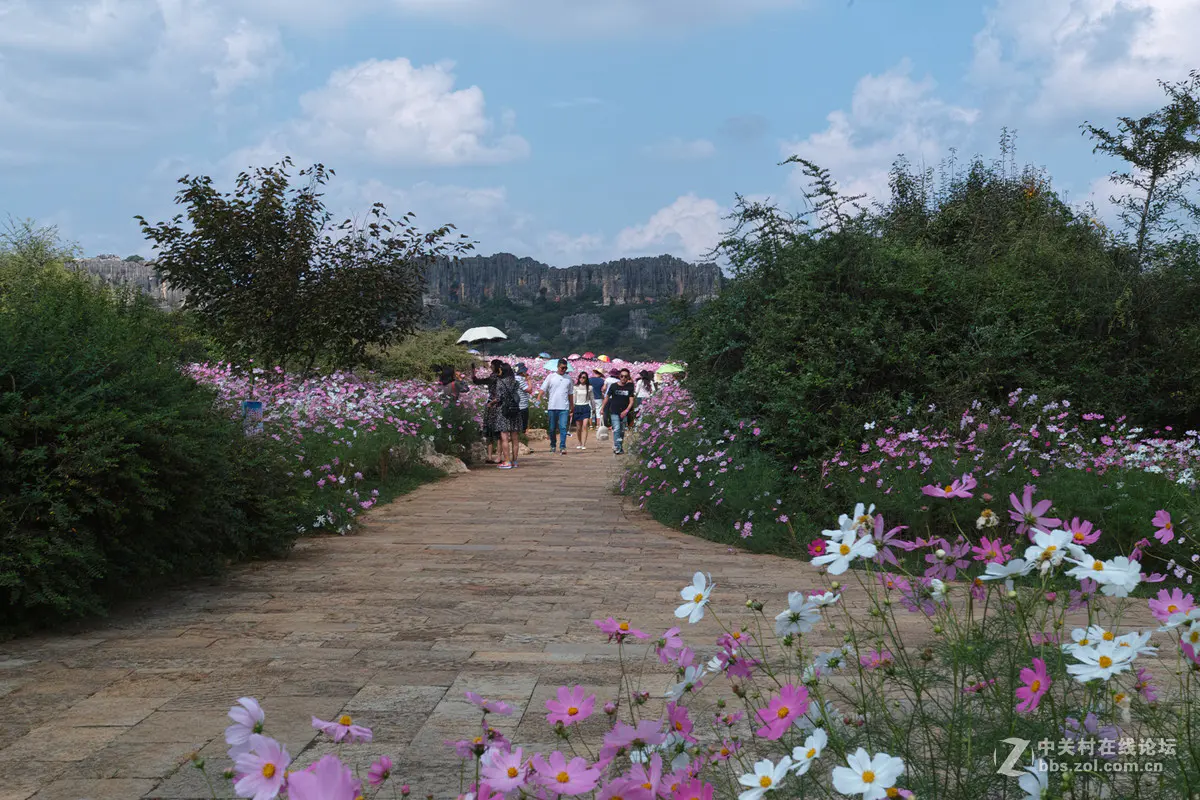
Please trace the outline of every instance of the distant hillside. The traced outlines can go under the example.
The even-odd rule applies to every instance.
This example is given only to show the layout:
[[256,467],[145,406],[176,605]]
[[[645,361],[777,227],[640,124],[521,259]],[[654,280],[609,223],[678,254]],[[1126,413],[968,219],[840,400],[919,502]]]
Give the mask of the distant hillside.
[[440,261],[427,269],[425,305],[444,304],[474,306],[505,298],[519,305],[530,305],[536,300],[565,301],[598,291],[602,305],[632,305],[686,296],[698,300],[715,297],[721,286],[721,272],[714,263],[693,264],[668,255],[555,268],[532,259],[499,252],[494,255]]
[[77,259],[67,262],[68,267],[95,276],[104,283],[115,286],[133,286],[151,297],[163,308],[179,308],[183,303],[185,296],[183,292],[173,288],[164,282],[155,269],[152,262],[124,260],[114,255],[103,255],[93,258]]

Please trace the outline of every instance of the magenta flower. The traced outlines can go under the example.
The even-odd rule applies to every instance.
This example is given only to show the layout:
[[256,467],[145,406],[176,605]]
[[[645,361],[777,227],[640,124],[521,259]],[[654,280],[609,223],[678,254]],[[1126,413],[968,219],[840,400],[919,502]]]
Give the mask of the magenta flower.
[[654,753],[651,757],[648,766],[640,763],[634,764],[628,774],[631,781],[650,793],[652,798],[656,793],[662,781],[662,756],[658,753]]
[[1154,535],[1161,543],[1166,544],[1171,542],[1175,538],[1173,522],[1169,513],[1165,510],[1158,510],[1153,518],[1152,523],[1157,529]]
[[824,540],[820,539],[815,539],[808,544],[807,548],[810,556],[817,557],[825,554],[826,550],[826,544]]
[[334,742],[340,742],[344,739],[352,743],[361,742],[370,742],[373,737],[372,731],[368,728],[362,726],[354,725],[350,716],[343,714],[336,721],[330,722],[324,721],[312,716],[312,727],[323,732],[333,738]]
[[890,666],[893,662],[893,658],[891,653],[887,651],[881,651],[871,650],[860,657],[860,665],[869,672],[879,668]]
[[1067,524],[1065,528],[1072,536],[1072,542],[1077,545],[1082,546],[1087,546],[1097,541],[1102,533],[1099,529],[1093,530],[1093,524],[1089,521],[1081,521],[1077,516]]
[[766,709],[757,709],[756,714],[764,725],[755,731],[756,735],[771,740],[779,740],[797,718],[807,713],[809,704],[807,687],[797,688],[790,683],[781,688],[779,694],[772,698]]
[[898,538],[901,531],[906,530],[908,526],[897,526],[885,532],[884,529],[885,525],[883,515],[875,515],[873,529],[873,539],[877,549],[877,553],[873,560],[880,564],[889,563],[895,566],[900,567],[899,561],[890,547],[895,546],[907,552],[915,548],[913,544]]
[[1021,701],[1016,707],[1019,712],[1026,713],[1036,710],[1042,698],[1048,690],[1051,683],[1044,660],[1034,657],[1033,662],[1033,668],[1023,668],[1019,674],[1020,679],[1025,685],[1018,688],[1015,693],[1016,697]]
[[714,786],[710,783],[705,782],[698,778],[691,778],[691,780],[681,784],[675,788],[672,794],[672,800],[712,800],[714,793]]
[[486,699],[474,692],[469,691],[465,693],[466,698],[473,704],[481,708],[484,713],[493,713],[504,716],[513,714],[513,708],[503,701],[495,701]]
[[973,475],[968,473],[955,480],[950,484],[944,486],[930,485],[922,487],[922,493],[928,496],[947,499],[952,498],[969,498],[973,496],[970,490],[976,487],[977,482]]
[[234,787],[239,796],[256,800],[271,800],[278,795],[284,784],[286,771],[291,759],[286,749],[277,741],[261,734],[251,734],[247,743],[247,750],[237,755],[234,761],[234,772],[238,777]]
[[1160,590],[1155,598],[1148,601],[1149,608],[1154,617],[1165,624],[1171,615],[1179,613],[1186,613],[1196,606],[1192,594],[1185,594],[1178,588],[1174,588],[1169,592],[1165,590]]
[[594,709],[595,695],[585,695],[585,690],[580,686],[576,686],[569,690],[565,687],[558,687],[557,692],[557,700],[547,700],[545,706],[549,712],[546,720],[551,724],[561,723],[566,726],[581,722],[591,716]]
[[1049,531],[1054,529],[1061,525],[1061,520],[1042,516],[1052,507],[1052,500],[1046,499],[1034,504],[1032,500],[1034,486],[1026,484],[1024,488],[1023,496],[1019,501],[1015,493],[1009,495],[1013,510],[1009,511],[1010,519],[1018,523],[1016,531],[1019,535],[1023,533],[1033,536],[1029,532],[1033,528]]
[[1136,675],[1136,682],[1134,687],[1144,701],[1151,704],[1159,699],[1155,688],[1151,682],[1150,675],[1146,668],[1138,668]]
[[629,778],[618,778],[602,786],[598,795],[598,800],[654,800],[655,794]]
[[586,793],[595,789],[600,777],[600,770],[591,767],[583,757],[575,757],[568,762],[566,758],[561,752],[556,751],[551,753],[548,759],[544,758],[539,754],[534,757],[532,762],[539,781],[551,794],[572,796]]
[[483,780],[495,790],[506,793],[514,790],[525,785],[528,775],[528,765],[521,748],[506,753],[492,748],[488,753],[487,763],[482,768],[480,773]]
[[692,734],[694,725],[690,718],[688,709],[673,702],[668,702],[666,707],[667,717],[667,727],[673,733],[690,741],[697,741]]
[[356,800],[360,795],[361,785],[354,777],[350,769],[343,765],[335,755],[330,754],[323,757],[307,769],[290,774],[287,781],[287,795],[290,800]]
[[680,652],[684,647],[684,642],[680,634],[680,628],[672,627],[665,632],[655,645],[656,652],[661,663],[666,664],[674,662],[678,657]]
[[610,642],[614,640],[621,642],[628,636],[632,636],[638,639],[645,639],[649,636],[642,631],[631,627],[630,623],[626,621],[617,622],[611,615],[605,621],[595,620],[594,623],[603,633],[607,634]]
[[387,755],[382,756],[371,765],[368,772],[368,782],[373,786],[379,786],[389,778],[393,767],[393,762]]
[[974,560],[989,563],[1003,564],[1007,561],[1012,549],[1011,545],[1004,544],[999,538],[990,539],[985,536],[980,539],[980,544],[971,548],[974,555]]

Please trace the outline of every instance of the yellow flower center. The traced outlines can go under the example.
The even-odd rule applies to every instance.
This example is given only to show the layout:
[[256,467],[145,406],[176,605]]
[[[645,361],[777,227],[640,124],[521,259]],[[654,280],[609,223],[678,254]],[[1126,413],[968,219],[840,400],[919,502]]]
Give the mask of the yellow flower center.
[[1036,693],[1040,690],[1041,684],[1040,680],[1035,679],[1030,685],[1031,691]]
[[1175,604],[1170,604],[1167,608],[1168,613],[1171,614],[1177,613],[1179,607]]
[[863,526],[869,524],[871,518],[865,514],[859,516],[856,520],[856,525]]
[[850,553],[851,549],[848,545],[842,544],[839,548],[840,555],[844,556]]
[[1099,667],[1106,669],[1110,667],[1113,662],[1111,658],[1107,656],[1100,656],[1098,660]]
[[568,707],[567,712],[568,716],[574,716],[578,714],[580,710],[576,707]]
[[1098,560],[1094,562],[1092,567],[1093,571],[1102,571],[1104,567],[1103,563]]
[[1115,634],[1112,632],[1106,632],[1102,635],[1103,641],[1113,641],[1115,638]]
[[483,740],[482,736],[478,736],[473,739],[473,743],[479,745],[477,744],[482,744]]
[[867,770],[862,773],[861,779],[864,783],[869,784],[873,783],[876,777],[873,771]]
[[1085,646],[1089,645],[1089,641],[1087,638],[1080,639],[1078,643],[1081,646]]
[[570,780],[570,776],[567,771],[562,771],[557,774],[556,778],[557,782],[564,784],[568,783]]
[[728,757],[732,752],[726,747],[722,747],[720,750],[720,755],[723,757]]
[[790,713],[790,709],[785,706],[779,708],[777,712],[777,716],[779,719],[783,719],[787,717]]
[[262,766],[262,774],[265,778],[269,779],[273,777],[276,772],[276,768],[274,764],[268,762]]
[[989,509],[984,509],[981,513],[982,518],[989,518],[994,515],[993,511]]
[[643,788],[649,791],[653,788],[652,784],[650,782],[646,782],[642,784],[642,788]]
[[1126,695],[1123,693],[1117,692],[1119,693],[1114,694],[1114,702],[1119,705],[1126,699]]
[[350,726],[352,723],[352,718],[348,715],[342,715],[338,721],[339,724],[345,726]]
[[894,787],[889,787],[886,791],[886,796],[890,798],[894,798],[899,797],[899,790]]
[[944,492],[948,494],[948,493],[952,492],[953,488],[952,485],[946,485],[944,488]]
[[815,757],[816,753],[816,748],[811,748],[806,752],[805,756],[807,759],[811,759]]
[[519,770],[514,766],[510,766],[507,770],[507,774],[509,778],[516,778],[519,774]]
[[694,595],[693,602],[697,603],[701,602],[704,598],[703,593],[698,593]]
[[772,784],[772,779],[770,776],[762,775],[759,781],[760,787],[765,788],[763,789],[769,788]]
[[1200,643],[1200,631],[1194,631],[1189,634],[1189,641],[1193,644]]
[[740,640],[740,639],[742,635],[740,631],[736,631],[731,634],[731,635],[734,640]]
[[1081,541],[1085,538],[1083,532],[1075,532],[1072,537],[1077,541]]
[[674,725],[674,726],[677,731],[681,731],[683,730],[683,726],[681,721],[676,721]]
[[1169,522],[1167,522],[1164,527],[1164,528],[1168,530],[1172,530],[1173,528],[1173,523]]
[[621,622],[617,627],[622,631],[629,631],[630,627],[628,622]]

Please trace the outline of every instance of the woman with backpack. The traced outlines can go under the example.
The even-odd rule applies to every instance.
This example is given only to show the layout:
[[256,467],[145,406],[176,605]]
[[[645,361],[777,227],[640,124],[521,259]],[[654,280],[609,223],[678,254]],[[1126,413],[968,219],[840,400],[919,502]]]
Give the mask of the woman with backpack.
[[[496,401],[498,384],[500,372],[504,362],[497,359],[491,362],[491,372],[482,378],[476,372],[477,367],[473,368],[471,382],[475,385],[481,385],[486,387],[488,392],[488,400],[484,408],[482,416],[482,430],[487,447],[487,456],[486,463],[496,463],[496,457],[495,448],[500,439],[498,423],[499,406]],[[498,457],[503,461],[503,454]]]
[[520,404],[520,390],[512,367],[503,361],[498,369],[494,402],[496,409],[495,425],[500,439],[500,469],[511,469],[517,466],[519,435],[521,431]]

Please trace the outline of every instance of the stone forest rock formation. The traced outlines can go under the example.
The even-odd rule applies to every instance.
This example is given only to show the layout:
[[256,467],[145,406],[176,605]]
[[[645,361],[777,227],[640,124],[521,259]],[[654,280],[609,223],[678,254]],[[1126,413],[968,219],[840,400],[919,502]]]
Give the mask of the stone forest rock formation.
[[68,267],[92,275],[104,283],[113,286],[129,286],[137,289],[151,297],[163,308],[179,308],[184,303],[185,295],[182,291],[173,288],[163,281],[151,262],[135,262],[127,261],[115,256],[105,255],[93,258],[78,259],[66,262]]

